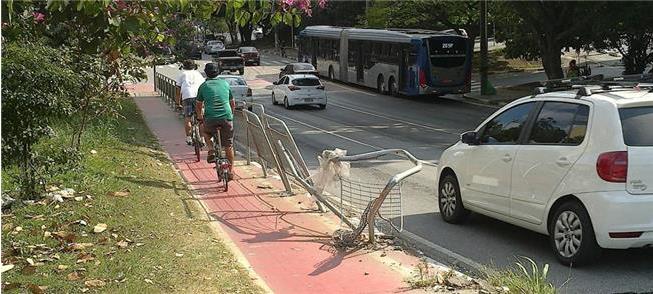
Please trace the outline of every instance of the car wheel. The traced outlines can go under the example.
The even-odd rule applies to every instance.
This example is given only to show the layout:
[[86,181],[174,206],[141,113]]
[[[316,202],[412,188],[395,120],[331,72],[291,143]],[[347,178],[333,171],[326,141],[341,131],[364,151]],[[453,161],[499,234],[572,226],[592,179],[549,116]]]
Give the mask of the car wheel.
[[562,204],[556,210],[549,222],[549,236],[550,244],[556,256],[561,263],[565,265],[572,265],[576,266],[588,263],[596,259],[601,254],[601,249],[597,244],[591,220],[585,208],[579,202],[571,201]]
[[271,96],[272,96],[272,104],[274,105],[278,105],[278,101],[277,103],[276,98],[274,92],[273,92]]
[[452,223],[461,223],[470,215],[470,211],[464,208],[461,198],[459,185],[456,177],[452,174],[445,174],[441,181],[440,180],[438,198],[440,215],[445,222]]
[[330,80],[334,80],[335,79],[333,67],[331,65],[329,68],[328,76]]
[[377,92],[383,94],[383,91],[385,87],[384,80],[382,75],[379,75],[378,79],[377,77]]
[[388,90],[390,95],[395,96],[399,95],[398,94],[398,90],[396,82],[394,78],[395,77],[390,77],[389,82],[389,88]]
[[284,106],[286,109],[290,109],[291,106],[289,104],[288,99],[286,96],[284,99]]
[[238,69],[239,75],[244,75],[244,69],[239,69],[239,71]]
[[319,108],[322,110],[326,109],[327,104],[326,106],[326,104],[323,104],[319,105]]

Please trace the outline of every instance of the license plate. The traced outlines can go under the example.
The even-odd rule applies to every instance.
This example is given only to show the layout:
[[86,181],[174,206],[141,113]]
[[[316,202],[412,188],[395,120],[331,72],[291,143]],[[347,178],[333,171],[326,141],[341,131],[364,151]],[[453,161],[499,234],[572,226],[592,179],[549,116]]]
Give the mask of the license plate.
[[306,102],[311,102],[314,100],[311,98],[307,98],[303,100]]

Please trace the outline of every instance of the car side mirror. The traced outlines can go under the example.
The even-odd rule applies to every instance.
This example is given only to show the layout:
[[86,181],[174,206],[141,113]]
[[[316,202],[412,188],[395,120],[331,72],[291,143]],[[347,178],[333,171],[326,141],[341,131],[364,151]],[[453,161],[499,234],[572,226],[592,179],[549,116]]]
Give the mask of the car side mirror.
[[279,82],[275,81],[274,80],[273,85],[278,85],[278,83]]
[[479,143],[478,133],[474,131],[470,131],[463,133],[461,136],[461,142],[470,145],[478,145]]
[[281,68],[280,71],[283,72],[284,70],[284,68]]

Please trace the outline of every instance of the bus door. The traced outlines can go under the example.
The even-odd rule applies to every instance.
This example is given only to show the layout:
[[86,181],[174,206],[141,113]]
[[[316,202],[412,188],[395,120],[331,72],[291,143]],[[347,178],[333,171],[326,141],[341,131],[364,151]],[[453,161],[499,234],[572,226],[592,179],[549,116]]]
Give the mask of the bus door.
[[408,86],[407,82],[409,73],[407,63],[408,65],[408,60],[410,52],[410,51],[409,47],[405,46],[402,45],[401,47],[399,65],[399,74],[398,78],[399,90],[403,92],[404,91],[405,91]]
[[358,56],[356,63],[356,78],[357,82],[363,84],[364,82],[364,62],[362,46],[362,42],[358,41],[360,42],[355,43],[357,44],[356,52],[357,50],[357,58]]

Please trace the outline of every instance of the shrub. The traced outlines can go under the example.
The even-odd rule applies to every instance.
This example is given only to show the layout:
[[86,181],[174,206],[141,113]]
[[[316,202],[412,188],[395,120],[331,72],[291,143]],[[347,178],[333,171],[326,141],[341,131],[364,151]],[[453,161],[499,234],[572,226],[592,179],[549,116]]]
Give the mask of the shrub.
[[63,158],[59,155],[53,157],[35,152],[34,147],[40,140],[56,135],[50,125],[55,119],[69,116],[74,111],[80,92],[82,77],[74,72],[71,68],[70,55],[65,49],[55,49],[35,43],[11,42],[5,44],[2,54],[2,125],[3,129],[2,140],[2,160],[3,168],[10,166],[19,166],[20,172],[17,181],[22,197],[34,197],[39,194],[39,188],[44,185],[44,176],[37,163],[50,162]]

